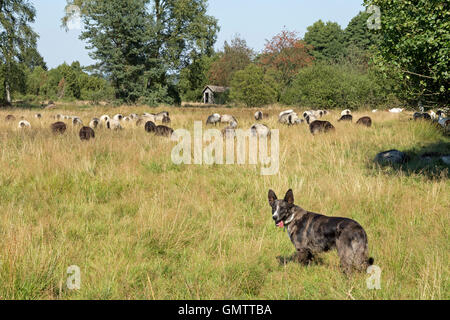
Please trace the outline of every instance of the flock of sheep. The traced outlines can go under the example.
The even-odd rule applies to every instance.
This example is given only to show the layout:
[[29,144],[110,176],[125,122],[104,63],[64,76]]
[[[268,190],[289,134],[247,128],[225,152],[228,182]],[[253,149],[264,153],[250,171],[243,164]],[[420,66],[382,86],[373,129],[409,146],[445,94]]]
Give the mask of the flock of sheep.
[[[156,125],[157,120],[165,124],[167,124],[171,122],[168,112],[161,112],[157,114],[146,113],[139,115],[134,113],[124,117],[122,114],[117,114],[111,118],[109,115],[103,115],[98,118],[94,118],[89,122],[88,126],[84,126],[81,118],[77,116],[71,116],[58,114],[53,117],[56,121],[50,127],[52,132],[58,134],[64,134],[68,128],[64,121],[70,121],[74,127],[80,127],[79,136],[81,140],[89,140],[95,137],[95,129],[100,128],[104,128],[112,130],[121,130],[126,123],[132,124],[133,123],[137,126],[143,126],[147,132],[155,134],[159,136],[171,136],[174,130],[164,125]],[[22,119],[18,122],[18,129],[31,129],[31,125],[29,121]],[[13,115],[7,115],[5,119],[7,121],[15,121],[16,117]],[[42,114],[38,113],[34,117],[41,120]]]
[[[171,123],[169,112],[164,111],[156,114],[150,113],[145,113],[140,115],[133,113],[127,116],[121,114],[117,114],[111,118],[109,115],[103,115],[98,118],[91,119],[88,126],[84,126],[81,118],[77,116],[71,116],[58,114],[53,117],[57,122],[53,123],[51,127],[52,132],[62,134],[66,132],[67,128],[66,122],[71,122],[74,127],[80,126],[79,136],[81,140],[89,140],[95,137],[95,129],[100,128],[104,128],[112,130],[120,130],[128,124],[133,124],[139,127],[144,127],[147,132],[156,134],[158,136],[172,137],[174,130],[164,125]],[[301,119],[293,109],[281,112],[278,116],[278,122],[285,125],[292,126],[304,123],[308,124],[311,134],[325,133],[330,131],[334,131],[335,127],[328,121],[322,121],[321,118],[329,114],[327,110],[309,110],[304,112]],[[238,126],[238,121],[234,116],[226,114],[222,115],[215,113],[207,118],[206,125],[228,124],[222,131],[223,135],[228,138],[234,137]],[[450,119],[446,117],[445,113],[441,110],[434,112],[427,113],[423,111],[414,113],[413,118],[415,120],[423,119],[438,122],[443,128],[448,128],[450,124]],[[262,123],[257,123],[251,126],[251,131],[254,136],[267,137],[271,135],[271,129]],[[353,117],[351,110],[348,109],[341,112],[340,118],[336,121],[344,121],[353,122]],[[365,116],[357,120],[356,124],[368,127],[372,127],[372,118]],[[258,110],[254,115],[255,121],[261,121],[268,118],[268,114]],[[18,129],[27,129],[31,128],[31,124],[22,117],[18,124]],[[392,113],[401,113],[404,109],[395,108],[388,111]],[[16,117],[13,115],[7,115],[5,121],[15,121]],[[34,117],[41,120],[42,114],[38,113]],[[155,125],[160,121],[163,125]],[[377,112],[377,109],[371,112]]]
[[[334,126],[328,121],[321,121],[320,118],[329,114],[329,112],[325,110],[316,110],[304,111],[302,120],[294,110],[288,110],[280,113],[278,117],[279,123],[290,126],[297,125],[304,123],[308,124],[310,128],[310,132],[314,135],[321,132],[326,132],[335,130]],[[230,115],[222,115],[215,113],[207,118],[206,125],[216,125],[220,123],[225,123],[229,125],[221,131],[226,138],[235,136],[235,131],[238,125],[236,118]],[[260,123],[256,123],[251,128],[252,134],[256,136],[270,136],[270,128],[265,125]],[[337,121],[352,121],[353,117],[350,110],[346,109],[341,114],[341,118]],[[369,127],[372,125],[372,121],[370,117],[362,117],[356,123]],[[255,121],[260,121],[269,117],[268,114],[258,110],[254,115]]]

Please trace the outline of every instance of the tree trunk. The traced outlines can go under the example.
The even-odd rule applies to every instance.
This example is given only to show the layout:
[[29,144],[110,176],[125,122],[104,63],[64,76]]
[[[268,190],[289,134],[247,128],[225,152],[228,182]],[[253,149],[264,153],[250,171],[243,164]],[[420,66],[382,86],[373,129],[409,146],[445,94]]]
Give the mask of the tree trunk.
[[6,99],[6,104],[7,106],[11,106],[12,104],[10,91],[10,87],[8,82],[7,81],[5,85]]

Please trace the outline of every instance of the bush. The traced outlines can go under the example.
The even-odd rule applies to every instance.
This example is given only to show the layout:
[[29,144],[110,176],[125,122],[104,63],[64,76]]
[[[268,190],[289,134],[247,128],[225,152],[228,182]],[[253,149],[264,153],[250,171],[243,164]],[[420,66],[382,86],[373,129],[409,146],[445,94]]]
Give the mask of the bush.
[[230,99],[235,102],[242,103],[249,107],[256,107],[275,102],[277,95],[275,90],[273,89],[276,85],[274,80],[265,74],[261,68],[253,64],[251,64],[244,69],[235,73],[231,82],[231,86]]
[[296,77],[291,86],[281,98],[282,103],[291,105],[295,104],[300,105],[323,108],[346,108],[355,109],[362,106],[376,106],[385,102],[388,97],[384,89],[380,84],[374,73],[362,71],[354,67],[347,65],[338,65],[316,64],[316,65],[302,69]]

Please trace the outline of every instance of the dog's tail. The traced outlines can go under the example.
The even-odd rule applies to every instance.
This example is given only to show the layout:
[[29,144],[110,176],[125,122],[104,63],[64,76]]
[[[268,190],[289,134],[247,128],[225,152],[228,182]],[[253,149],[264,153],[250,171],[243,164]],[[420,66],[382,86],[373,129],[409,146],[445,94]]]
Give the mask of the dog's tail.
[[374,263],[374,258],[370,257],[367,262],[369,266],[372,266]]

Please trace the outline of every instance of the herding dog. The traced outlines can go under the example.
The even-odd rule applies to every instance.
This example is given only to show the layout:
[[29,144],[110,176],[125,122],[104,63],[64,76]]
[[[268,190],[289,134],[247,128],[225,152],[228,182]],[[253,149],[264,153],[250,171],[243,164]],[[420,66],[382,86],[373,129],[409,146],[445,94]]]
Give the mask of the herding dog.
[[268,197],[269,203],[272,208],[272,217],[277,227],[282,227],[286,228],[289,236],[296,249],[295,259],[300,263],[307,264],[312,260],[315,254],[328,251],[336,248],[340,259],[342,269],[347,275],[355,269],[359,271],[364,271],[374,262],[373,258],[368,258],[368,244],[366,232],[356,221],[346,218],[329,217],[304,210],[298,206],[294,205],[294,198],[292,190],[287,191],[284,200],[278,200],[274,191],[269,190]]

